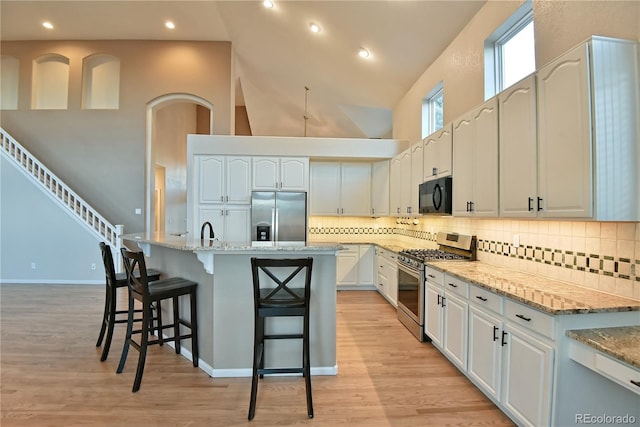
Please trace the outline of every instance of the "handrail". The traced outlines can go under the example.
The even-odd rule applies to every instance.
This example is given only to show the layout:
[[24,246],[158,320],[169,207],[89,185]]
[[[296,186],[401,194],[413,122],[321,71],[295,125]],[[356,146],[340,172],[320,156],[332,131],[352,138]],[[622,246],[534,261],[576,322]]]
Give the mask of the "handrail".
[[[0,126],[0,136],[2,152],[7,158],[11,160],[35,183],[45,190],[45,192],[66,209],[82,224],[112,247],[114,253],[119,253],[122,243],[121,237],[124,227],[123,225],[112,225],[59,178]],[[121,271],[122,263],[119,257],[114,257],[117,271]]]

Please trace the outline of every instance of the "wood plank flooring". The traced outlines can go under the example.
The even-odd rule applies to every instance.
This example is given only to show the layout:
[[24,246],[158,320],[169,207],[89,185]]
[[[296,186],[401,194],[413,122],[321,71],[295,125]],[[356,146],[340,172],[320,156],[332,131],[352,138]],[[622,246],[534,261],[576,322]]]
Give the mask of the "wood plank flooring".
[[4,427],[93,426],[287,426],[291,425],[393,427],[514,425],[510,420],[429,344],[419,343],[396,319],[395,310],[375,291],[343,291],[338,293],[337,353],[339,372],[338,376],[314,376],[312,380],[315,418],[310,420],[306,416],[303,379],[299,377],[269,377],[260,383],[255,420],[247,422],[250,378],[213,379],[167,347],[150,347],[141,389],[138,393],[131,393],[137,354],[135,350],[130,351],[125,371],[118,376],[115,372],[124,335],[124,325],[117,325],[109,358],[104,363],[99,361],[101,349],[95,347],[103,303],[103,287],[93,285],[4,285],[0,286],[0,351],[1,415],[0,424]]

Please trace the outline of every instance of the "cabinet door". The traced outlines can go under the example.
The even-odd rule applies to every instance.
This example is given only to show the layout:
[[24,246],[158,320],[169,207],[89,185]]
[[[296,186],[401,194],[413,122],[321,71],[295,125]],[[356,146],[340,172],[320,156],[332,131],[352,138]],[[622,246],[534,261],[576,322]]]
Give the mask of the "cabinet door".
[[280,161],[280,190],[291,191],[308,191],[309,162],[309,158],[282,158]]
[[537,152],[535,75],[531,75],[503,92],[499,94],[499,152],[500,174],[500,216],[507,217],[537,217]]
[[409,211],[413,215],[417,215],[419,212],[419,185],[424,182],[423,171],[423,143],[420,141],[412,146],[411,151],[411,170],[410,193]]
[[340,215],[370,216],[371,204],[371,167],[369,163],[342,163],[341,170],[341,193]]
[[390,160],[385,160],[383,161],[372,163],[371,205],[372,203],[372,209],[371,214],[375,216],[389,216],[390,208]]
[[444,351],[451,361],[458,366],[461,370],[466,371],[467,367],[467,359],[468,303],[465,301],[447,292],[444,302]]
[[442,177],[451,175],[452,171],[452,128],[450,123],[442,128],[437,134],[436,141],[437,153],[435,166],[437,173],[437,177]]
[[225,241],[225,232],[224,228],[225,222],[225,207],[221,205],[222,206],[215,207],[199,208],[199,220],[197,224],[194,224],[194,228],[198,229],[193,231],[199,236],[201,226],[206,222],[211,222],[214,232],[214,237],[222,241]]
[[224,172],[225,158],[221,156],[199,156],[198,167],[198,175],[197,179],[199,190],[199,203],[223,203],[226,194],[225,189],[225,174]]
[[374,285],[374,250],[372,245],[359,245],[359,256],[358,277],[358,281],[360,285]]
[[410,210],[411,206],[411,198],[412,194],[411,189],[412,176],[411,169],[411,150],[409,149],[401,153],[400,162],[400,184],[399,188],[400,196],[400,216],[406,216],[411,214]]
[[443,344],[443,317],[441,305],[442,289],[429,284],[425,288],[425,334],[430,338],[435,346],[442,348]]
[[340,207],[340,164],[336,162],[312,162],[310,165],[310,182],[309,209],[311,215],[338,215]]
[[453,173],[455,177],[455,183],[453,187],[453,204],[452,208],[454,216],[468,216],[472,213],[469,210],[469,204],[472,200],[473,196],[472,168],[473,166],[473,142],[472,121],[470,117],[463,117],[454,123],[453,130]]
[[551,384],[553,357],[553,349],[548,345],[526,333],[506,323],[504,330],[506,334],[503,358],[504,362],[503,379],[502,384],[503,390],[502,401],[504,406],[517,417],[518,423],[536,426],[550,425],[550,418]]
[[246,204],[250,203],[251,197],[251,157],[226,157],[226,189],[225,202],[237,204]]
[[253,189],[257,191],[275,191],[279,189],[280,183],[279,171],[280,165],[280,159],[275,157],[255,157],[252,159],[253,169]]
[[224,240],[230,242],[245,242],[250,241],[250,210],[249,206],[238,206],[228,205],[225,210],[224,221]]
[[423,144],[423,182],[434,179],[438,176],[437,164],[438,150],[436,139],[438,134],[433,134],[424,139]]
[[473,116],[473,184],[472,213],[476,216],[498,217],[498,108],[497,99],[493,98],[474,111]]
[[358,245],[345,245],[346,249],[339,251],[336,260],[336,271],[337,275],[336,282],[338,287],[343,286],[354,286],[358,284],[358,268],[359,252]]
[[401,157],[397,156],[391,160],[390,169],[390,189],[391,189],[389,197],[390,215],[395,216],[400,216],[401,210],[401,198],[400,194],[401,182]]
[[590,100],[587,46],[583,45],[576,48],[539,70],[537,74],[538,117],[538,168],[538,182],[542,208],[541,215],[547,217],[592,217],[592,161]]
[[482,389],[496,400],[500,400],[500,385],[502,361],[501,330],[501,321],[497,318],[488,314],[470,304],[469,315],[469,337],[468,368],[467,373]]
[[398,289],[398,271],[397,266],[396,255],[390,253],[389,256],[385,258],[385,271],[387,274],[387,287],[386,291],[387,299],[391,302],[394,307],[397,307]]

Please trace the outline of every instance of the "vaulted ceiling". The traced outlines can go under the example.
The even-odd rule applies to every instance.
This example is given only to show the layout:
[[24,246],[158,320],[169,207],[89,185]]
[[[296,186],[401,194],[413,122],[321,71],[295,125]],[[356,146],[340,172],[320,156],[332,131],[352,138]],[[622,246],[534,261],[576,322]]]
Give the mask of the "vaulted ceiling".
[[[46,1],[2,0],[0,4],[1,23],[0,36],[3,40],[96,40],[119,39],[231,41],[235,53],[236,105],[245,105],[253,135],[303,136],[306,112],[306,136],[376,138],[391,136],[393,107],[483,5],[485,0],[406,1],[400,0],[374,1],[312,0],[292,1],[273,1],[274,8],[265,8],[261,1]],[[371,55],[367,59],[357,56],[360,47],[368,49]],[[55,24],[53,31],[43,28],[41,24],[45,19]],[[309,23],[317,23],[322,30],[316,34],[309,30]],[[169,31],[163,24],[168,20],[174,21],[176,28]]]

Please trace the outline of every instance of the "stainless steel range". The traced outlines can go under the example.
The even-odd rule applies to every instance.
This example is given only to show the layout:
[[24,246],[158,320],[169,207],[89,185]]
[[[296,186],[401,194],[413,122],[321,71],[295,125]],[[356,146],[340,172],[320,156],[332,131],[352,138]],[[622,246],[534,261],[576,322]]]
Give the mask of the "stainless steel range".
[[424,270],[424,262],[437,260],[450,261],[474,261],[476,254],[476,240],[475,236],[452,233],[438,232],[437,237],[438,249],[412,249],[401,251],[397,257],[398,269],[398,319],[421,341],[427,339],[424,333],[424,289],[425,285]]

